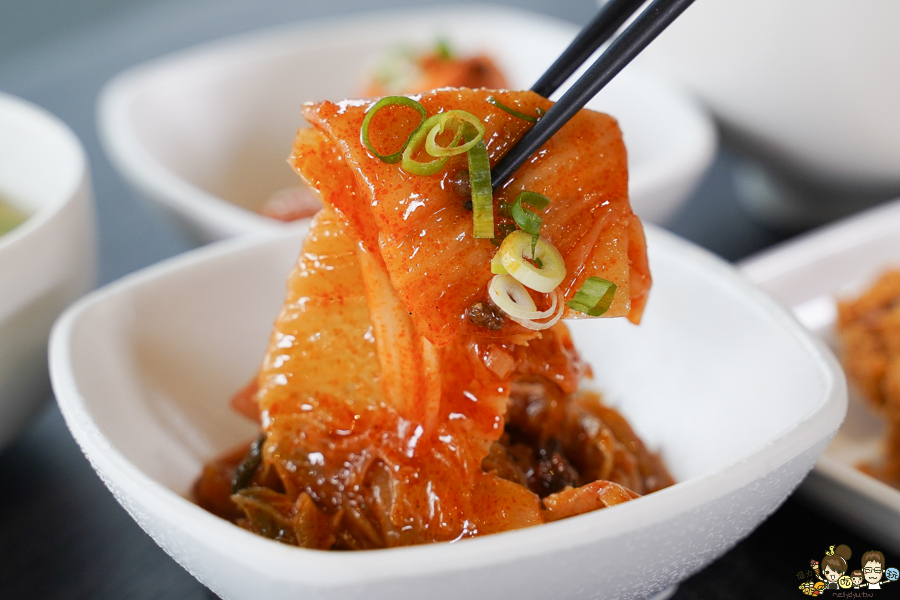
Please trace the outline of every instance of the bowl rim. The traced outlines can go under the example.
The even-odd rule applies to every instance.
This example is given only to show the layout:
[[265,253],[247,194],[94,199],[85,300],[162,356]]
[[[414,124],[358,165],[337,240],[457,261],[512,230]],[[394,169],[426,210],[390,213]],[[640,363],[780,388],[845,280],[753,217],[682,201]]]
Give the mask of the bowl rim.
[[29,127],[42,128],[52,131],[54,135],[59,137],[60,146],[71,159],[77,176],[65,187],[66,191],[50,198],[35,211],[28,214],[23,222],[5,234],[0,235],[0,254],[11,247],[17,247],[35,232],[43,228],[65,207],[81,195],[88,187],[90,178],[86,153],[79,139],[63,121],[45,109],[22,98],[0,91],[0,112],[29,122]]
[[[399,19],[409,22],[431,22],[441,18],[463,22],[475,12],[480,16],[493,13],[507,20],[516,19],[569,33],[574,37],[579,29],[570,22],[518,7],[488,4],[462,4],[458,5],[376,10],[300,21],[225,37],[173,52],[131,67],[117,74],[104,85],[98,97],[95,111],[99,136],[106,155],[124,178],[140,192],[208,229],[231,235],[279,228],[282,223],[249,210],[204,189],[169,169],[141,142],[130,117],[132,104],[143,92],[149,80],[192,64],[224,56],[231,60],[256,59],[326,42],[335,34],[349,39],[355,31],[371,30],[373,22],[393,23]],[[718,141],[718,133],[709,113],[691,94],[637,64],[625,74],[652,88],[654,98],[664,98],[663,103],[680,113],[685,124],[678,128],[692,132],[679,138],[679,149],[664,160],[638,166],[637,190],[633,175],[629,181],[631,195],[656,195],[667,183],[688,180],[694,183],[713,161]],[[686,195],[665,211],[670,215],[687,199]]]
[[[691,478],[634,502],[615,507],[615,511],[602,511],[523,530],[505,532],[453,544],[439,544],[348,553],[337,553],[291,547],[252,534],[214,516],[149,476],[123,456],[92,419],[84,399],[79,392],[70,352],[79,319],[93,308],[168,275],[240,253],[296,241],[306,227],[282,233],[250,235],[211,244],[143,269],[92,293],[72,305],[56,323],[50,341],[50,369],[57,400],[70,430],[89,460],[120,501],[125,487],[144,509],[205,546],[227,553],[233,551],[256,572],[275,573],[276,579],[328,588],[355,583],[458,572],[540,556],[549,552],[586,546],[618,535],[687,513],[714,499],[721,498],[774,471],[832,435],[843,419],[847,402],[846,382],[836,359],[824,343],[812,336],[781,306],[746,281],[731,266],[711,254],[652,226],[647,236],[655,243],[677,245],[697,262],[740,287],[772,319],[790,333],[809,354],[823,380],[823,400],[809,415],[776,435],[757,450],[711,472]],[[123,501],[129,512],[135,508]]]

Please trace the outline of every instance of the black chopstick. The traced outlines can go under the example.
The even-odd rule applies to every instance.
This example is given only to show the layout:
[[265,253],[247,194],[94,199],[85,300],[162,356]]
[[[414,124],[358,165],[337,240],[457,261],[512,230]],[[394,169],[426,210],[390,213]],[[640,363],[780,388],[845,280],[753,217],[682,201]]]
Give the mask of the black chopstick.
[[587,26],[583,28],[573,41],[533,86],[530,90],[548,98],[604,43],[611,38],[625,22],[647,0],[609,0]]
[[492,186],[495,191],[504,185],[511,175],[594,96],[617,74],[691,4],[694,0],[654,0],[610,45],[584,74],[572,86],[495,166],[492,171]]

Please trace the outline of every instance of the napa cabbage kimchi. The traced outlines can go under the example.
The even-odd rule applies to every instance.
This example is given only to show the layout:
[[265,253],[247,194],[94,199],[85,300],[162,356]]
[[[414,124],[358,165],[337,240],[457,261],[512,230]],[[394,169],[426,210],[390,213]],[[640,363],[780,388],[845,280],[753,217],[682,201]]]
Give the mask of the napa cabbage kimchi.
[[496,192],[491,192],[490,169],[553,104],[535,93],[446,87],[418,95],[307,104],[302,111],[312,127],[300,129],[289,162],[323,202],[287,283],[287,295],[257,377],[231,401],[234,407],[260,423],[260,437],[207,464],[194,489],[198,504],[246,529],[285,543],[320,549],[370,549],[460,539],[540,524],[627,502],[673,483],[659,456],[648,450],[623,417],[582,385],[592,372],[577,352],[563,318],[623,317],[639,323],[651,284],[642,225],[629,206],[625,147],[615,119],[586,109],[579,112]]

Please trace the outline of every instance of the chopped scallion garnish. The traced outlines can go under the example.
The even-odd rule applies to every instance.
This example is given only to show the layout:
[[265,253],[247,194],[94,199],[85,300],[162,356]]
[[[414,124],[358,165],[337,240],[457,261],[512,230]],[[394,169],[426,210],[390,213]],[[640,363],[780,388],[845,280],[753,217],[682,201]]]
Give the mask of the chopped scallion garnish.
[[[493,198],[489,158],[484,140],[485,127],[479,118],[463,110],[452,110],[429,117],[421,104],[404,96],[389,96],[375,103],[366,114],[361,130],[362,141],[371,152],[384,162],[394,163],[401,159],[401,168],[411,174],[427,176],[439,172],[452,157],[466,152],[471,191],[471,203],[474,216],[473,234],[475,238],[494,239]],[[370,143],[368,130],[371,120],[378,111],[389,105],[402,105],[412,107],[422,115],[423,120],[411,134],[399,152],[384,156],[375,150]],[[449,144],[441,146],[436,139],[448,127],[452,128],[453,137]],[[423,146],[427,154],[436,159],[424,163],[412,157]]]
[[[426,152],[435,157],[448,157],[458,155],[466,152],[484,137],[485,127],[479,118],[468,112],[460,110],[452,110],[430,117],[423,126],[423,130],[428,130],[425,143]],[[447,126],[455,127],[454,138],[449,146],[440,146],[437,142],[437,136],[442,133]],[[466,131],[471,134],[466,136],[466,143],[457,146]]]
[[518,195],[510,208],[510,214],[518,226],[524,231],[532,235],[532,255],[534,255],[534,250],[538,240],[542,223],[542,219],[535,213],[523,207],[523,203],[540,210],[544,209],[550,203],[550,199],[536,192],[524,191]]
[[550,202],[550,198],[534,192],[525,191],[520,193],[510,207],[510,214],[520,228],[527,233],[534,235],[539,235],[542,223],[542,219],[537,214],[523,206],[523,203],[542,211]]
[[473,234],[475,238],[485,238],[489,239],[494,237],[493,198],[489,158],[484,140],[480,140],[468,150],[467,154],[471,185],[474,226]]
[[[482,139],[485,131],[484,126],[477,117],[465,111],[453,110],[428,117],[411,138],[403,152],[401,166],[407,172],[418,175],[432,175],[440,171],[446,164],[450,157],[465,153]],[[438,145],[437,138],[447,127],[452,128],[454,136],[449,145],[445,146]],[[436,159],[423,163],[411,157],[423,145],[427,154]]]
[[[421,129],[426,120],[427,114],[425,108],[419,103],[411,99],[404,96],[387,96],[378,101],[367,111],[361,129],[361,134],[362,142],[371,153],[384,162],[392,164],[400,161],[404,151],[408,146],[413,138]],[[381,154],[375,150],[370,141],[369,136],[369,129],[370,123],[377,112],[386,107],[395,105],[400,105],[415,109],[421,115],[422,119],[417,127],[415,128],[401,148],[397,152],[387,155]]]
[[[437,118],[441,115],[435,115],[425,120],[418,130],[411,136],[409,141],[402,153],[401,169],[412,174],[425,176],[432,175],[440,171],[446,164],[450,157],[435,158],[433,161],[422,162],[412,158],[412,154],[421,146],[424,145],[425,140],[431,128],[435,127],[437,123]],[[462,137],[460,133],[456,138],[456,143]]]
[[505,268],[502,263],[502,255],[498,252],[492,257],[491,264],[491,272],[494,274],[509,274]]
[[523,231],[516,231],[509,234],[502,243],[498,252],[501,264],[511,276],[530,289],[543,293],[551,293],[565,279],[566,273],[565,261],[558,249],[550,241],[540,237],[535,249],[531,249],[531,236]]
[[572,299],[566,303],[568,307],[593,317],[601,316],[610,308],[617,288],[616,284],[595,276],[591,276],[585,281]]
[[449,60],[453,58],[453,52],[451,46],[449,42],[446,38],[438,38],[435,49],[435,53],[439,59],[445,60]]
[[[543,112],[542,110],[538,117],[530,116],[520,112],[500,102],[493,96],[488,96],[487,102],[508,113],[516,117],[532,123],[536,122]],[[535,110],[541,110],[540,108]]]

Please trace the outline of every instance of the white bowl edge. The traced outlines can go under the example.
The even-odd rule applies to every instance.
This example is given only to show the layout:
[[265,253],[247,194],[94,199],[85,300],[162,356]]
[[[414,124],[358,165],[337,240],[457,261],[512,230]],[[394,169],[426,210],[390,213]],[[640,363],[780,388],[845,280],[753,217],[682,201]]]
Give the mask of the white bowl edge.
[[[549,550],[571,548],[591,542],[583,538],[583,524],[576,519],[522,531],[494,535],[465,543],[466,552],[462,560],[455,546],[441,545],[354,554],[335,554],[291,548],[246,533],[200,509],[171,490],[155,482],[122,456],[91,420],[69,367],[67,342],[80,313],[100,299],[177,268],[233,252],[258,243],[255,238],[221,243],[162,263],[91,294],[69,309],[56,325],[50,346],[51,370],[61,409],[80,445],[100,473],[110,470],[134,483],[129,492],[147,500],[142,508],[132,504],[114,481],[103,479],[144,528],[149,514],[164,520],[176,519],[178,527],[209,548],[226,547],[236,534],[242,543],[264,555],[266,564],[271,561],[292,567],[291,579],[300,579],[322,588],[358,582],[448,572],[481,565],[503,551],[503,563],[530,559]],[[747,293],[756,294],[766,311],[772,313],[822,361],[829,391],[821,409],[785,431],[750,457],[735,462],[741,467],[689,480],[608,513],[596,513],[590,517],[603,524],[605,538],[623,533],[636,519],[643,523],[658,523],[690,508],[689,492],[712,500],[724,498],[755,479],[762,480],[776,468],[791,462],[782,457],[785,452],[795,457],[809,453],[807,469],[827,442],[804,433],[811,431],[835,430],[842,419],[846,405],[846,393],[841,372],[829,350],[813,338],[778,305],[760,292],[750,289]],[[711,264],[729,278],[737,277],[729,267],[700,250],[694,249],[700,260]],[[353,566],[335,580],[335,569],[349,565]],[[618,520],[615,515],[625,516],[625,510],[634,517]],[[524,534],[530,543],[516,543]],[[255,568],[265,569],[262,561]]]
[[[524,19],[533,24],[538,15],[521,9],[477,4],[423,10],[418,13],[406,11],[381,11],[347,17],[338,17],[285,25],[202,44],[131,68],[114,77],[102,90],[97,103],[98,130],[107,154],[116,167],[141,194],[158,202],[169,212],[179,217],[196,236],[205,242],[245,232],[279,227],[278,223],[221,198],[182,178],[163,165],[140,141],[131,123],[130,111],[143,78],[171,68],[175,64],[201,60],[218,53],[226,55],[237,47],[253,52],[270,53],[281,46],[290,46],[293,39],[302,34],[315,39],[323,34],[318,29],[341,26],[345,29],[371,27],[371,21],[445,14],[449,17],[476,10],[510,19]],[[691,96],[638,69],[627,69],[622,76],[649,90],[650,96],[667,98],[666,109],[678,117],[681,135],[678,152],[670,153],[666,163],[634,164],[630,179],[633,204],[638,212],[651,221],[662,222],[671,217],[683,204],[711,163],[717,147],[717,132],[708,114]],[[571,24],[540,15],[549,27],[576,29]]]
[[0,238],[0,333],[0,449],[13,440],[50,394],[50,383],[47,371],[47,343],[52,323],[68,304],[92,288],[97,278],[96,229],[88,163],[84,149],[74,133],[58,118],[39,106],[11,95],[0,93],[0,126],[5,136],[0,146],[3,192],[16,207],[31,211],[25,221]]

